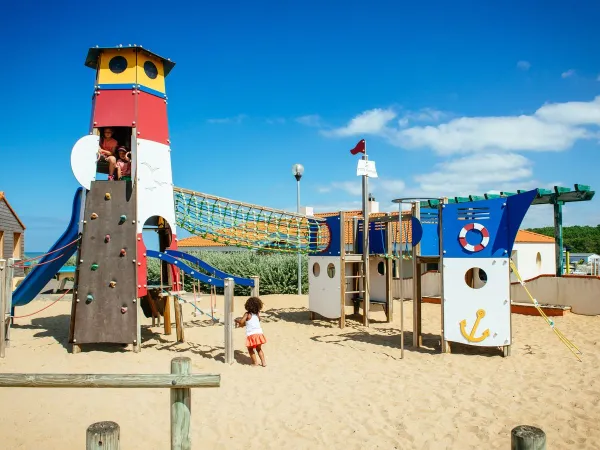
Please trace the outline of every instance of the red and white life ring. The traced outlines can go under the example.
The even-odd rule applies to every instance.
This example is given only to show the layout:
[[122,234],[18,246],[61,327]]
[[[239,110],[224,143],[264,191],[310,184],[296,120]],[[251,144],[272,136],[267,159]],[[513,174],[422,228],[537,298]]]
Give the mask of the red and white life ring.
[[[487,229],[482,225],[478,223],[471,223],[464,226],[461,230],[459,234],[459,241],[462,247],[468,251],[473,252],[478,252],[484,249],[488,245],[489,241],[489,233]],[[482,235],[482,240],[480,244],[474,246],[468,243],[466,239],[467,232],[474,229],[479,231]]]

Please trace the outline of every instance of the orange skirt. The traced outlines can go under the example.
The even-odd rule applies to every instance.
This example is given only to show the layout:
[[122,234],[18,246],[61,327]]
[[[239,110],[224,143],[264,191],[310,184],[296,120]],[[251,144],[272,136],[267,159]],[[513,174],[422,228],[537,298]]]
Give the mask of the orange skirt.
[[246,337],[246,347],[249,347],[254,348],[260,345],[264,345],[267,341],[264,335],[265,334],[260,333],[258,334],[254,334]]

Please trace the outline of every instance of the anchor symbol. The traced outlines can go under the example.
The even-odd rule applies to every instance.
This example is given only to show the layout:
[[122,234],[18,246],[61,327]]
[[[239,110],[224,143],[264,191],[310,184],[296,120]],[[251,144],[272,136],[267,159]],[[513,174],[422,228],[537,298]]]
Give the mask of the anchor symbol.
[[466,339],[470,342],[481,342],[490,335],[489,329],[485,330],[480,337],[474,337],[478,326],[482,318],[485,317],[485,311],[482,309],[480,309],[476,312],[477,318],[471,331],[468,335],[465,330],[466,324],[466,319],[463,319],[460,323],[460,327],[461,333],[465,339]]

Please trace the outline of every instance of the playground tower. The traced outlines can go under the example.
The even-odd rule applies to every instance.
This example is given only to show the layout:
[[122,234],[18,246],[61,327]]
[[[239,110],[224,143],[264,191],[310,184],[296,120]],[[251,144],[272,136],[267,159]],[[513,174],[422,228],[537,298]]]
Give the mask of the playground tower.
[[[137,351],[140,344],[137,300],[147,294],[146,248],[142,233],[145,228],[158,232],[160,251],[177,248],[165,81],[175,63],[141,47],[135,46],[90,48],[85,61],[86,66],[96,70],[89,135],[82,137],[74,146],[71,157],[72,170],[76,178],[88,191],[85,200],[83,219],[80,225],[81,241],[79,250],[70,337],[75,349],[81,344],[102,342],[132,344]],[[131,153],[131,181],[97,180],[97,174],[108,174],[108,162],[98,160],[98,152],[103,131],[107,127],[111,128],[119,146],[125,146]],[[168,272],[165,265],[162,282],[178,290],[179,281],[175,271]]]

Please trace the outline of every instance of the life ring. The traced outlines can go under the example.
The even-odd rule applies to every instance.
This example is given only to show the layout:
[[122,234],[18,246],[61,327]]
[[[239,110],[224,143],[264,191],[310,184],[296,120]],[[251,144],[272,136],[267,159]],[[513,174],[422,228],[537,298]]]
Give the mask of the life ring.
[[[468,251],[473,252],[478,252],[484,249],[488,245],[489,241],[489,233],[487,229],[482,225],[478,223],[471,223],[464,226],[461,230],[459,234],[459,241],[462,247]],[[467,232],[474,229],[480,231],[482,238],[481,243],[475,246],[468,243],[466,239]]]

